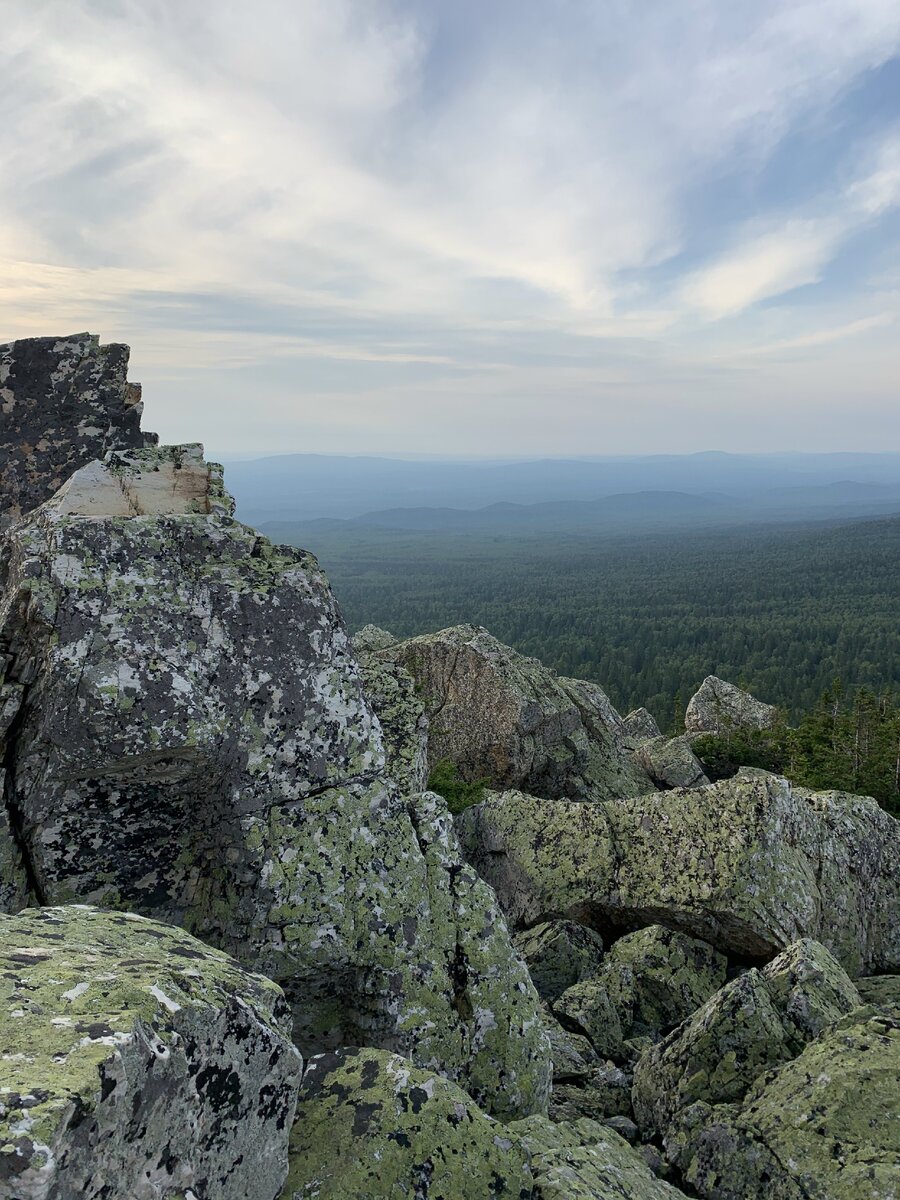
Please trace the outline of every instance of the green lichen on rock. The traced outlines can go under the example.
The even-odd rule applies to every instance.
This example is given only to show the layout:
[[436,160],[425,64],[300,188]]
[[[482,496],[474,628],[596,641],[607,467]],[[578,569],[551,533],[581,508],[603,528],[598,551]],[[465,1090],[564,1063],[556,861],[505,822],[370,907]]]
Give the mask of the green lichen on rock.
[[587,1118],[564,1124],[555,1124],[542,1117],[534,1116],[507,1126],[507,1130],[530,1154],[535,1183],[534,1200],[670,1200],[683,1200],[683,1193],[654,1176],[640,1155],[624,1139],[607,1127]]
[[603,941],[598,933],[573,921],[560,920],[538,924],[515,935],[513,940],[516,949],[525,961],[532,979],[542,999],[552,1001],[570,986],[595,974],[599,968],[603,953]]
[[428,767],[427,752],[428,724],[423,701],[416,691],[413,679],[401,665],[363,648],[373,644],[380,649],[384,647],[383,639],[375,637],[375,627],[368,627],[354,637],[354,646],[359,656],[364,691],[378,718],[383,736],[386,761],[384,773],[396,783],[401,792],[411,793],[423,790],[428,782]]
[[661,926],[655,925],[622,937],[609,949],[598,976],[618,1013],[625,1037],[655,1035],[666,1032],[692,1014],[726,982],[727,958],[707,943]]
[[190,1187],[231,1200],[275,1195],[286,1173],[287,1133],[293,1114],[302,1061],[290,1039],[290,1015],[280,988],[181,931],[132,914],[113,914],[78,906],[33,909],[0,918],[0,1194],[10,1200],[73,1199],[119,1195],[145,1200],[173,1196]]
[[401,665],[413,678],[427,711],[429,768],[445,758],[453,761],[466,781],[487,780],[495,787],[519,787],[538,795],[571,797],[580,800],[631,795],[651,789],[649,779],[632,763],[619,738],[620,719],[601,690],[588,682],[560,679],[535,659],[528,658],[503,645],[482,628],[465,625],[399,642],[376,652],[380,659]]
[[863,1007],[846,1017],[805,1048],[797,1058],[760,1078],[741,1105],[714,1107],[699,1104],[684,1112],[666,1139],[667,1155],[678,1165],[687,1183],[705,1200],[805,1200],[817,1196],[833,1200],[895,1200],[900,1156],[900,1023],[889,1015]]
[[684,736],[669,739],[662,736],[642,741],[633,754],[634,760],[656,785],[663,788],[696,787],[709,783],[702,765],[694,753],[688,738]]
[[415,1068],[407,1059],[381,1051],[346,1049],[310,1059],[303,1080],[290,1145],[290,1169],[281,1200],[369,1200],[405,1200],[416,1195],[455,1200],[496,1197],[525,1200],[532,1196],[532,1180],[526,1155],[503,1127],[487,1117],[461,1088],[432,1072]]
[[900,1011],[900,975],[885,975],[857,979],[855,983],[860,996],[864,1003],[883,1008]]
[[644,1131],[663,1133],[679,1112],[698,1100],[713,1104],[740,1102],[760,1073],[794,1057],[812,1038],[860,1004],[858,993],[840,966],[823,946],[804,940],[785,951],[761,971],[752,969],[724,986],[668,1037],[645,1052],[635,1069],[633,1095],[635,1114]]
[[484,803],[462,815],[457,824],[466,856],[495,890],[513,928],[554,917],[572,917],[603,930],[607,923],[628,927],[659,923],[707,941],[717,948],[764,961],[802,936],[823,942],[850,974],[895,970],[900,959],[900,879],[895,865],[900,857],[900,825],[869,798],[792,789],[786,780],[760,771],[747,771],[709,787],[665,792],[587,805],[540,799],[517,792],[489,793]]
[[599,1057],[621,1062],[625,1054],[624,1037],[617,1010],[609,994],[601,981],[597,979],[586,979],[570,987],[557,998],[551,1006],[553,1013],[563,1026],[588,1037]]

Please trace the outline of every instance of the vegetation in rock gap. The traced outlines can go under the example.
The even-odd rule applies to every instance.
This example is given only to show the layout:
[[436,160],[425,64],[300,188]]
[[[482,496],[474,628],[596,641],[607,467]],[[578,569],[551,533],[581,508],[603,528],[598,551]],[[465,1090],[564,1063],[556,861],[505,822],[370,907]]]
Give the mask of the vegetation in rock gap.
[[456,764],[449,759],[442,759],[437,762],[429,775],[427,785],[428,789],[440,795],[446,800],[451,814],[457,815],[482,801],[487,780],[479,780],[468,782],[462,778]]

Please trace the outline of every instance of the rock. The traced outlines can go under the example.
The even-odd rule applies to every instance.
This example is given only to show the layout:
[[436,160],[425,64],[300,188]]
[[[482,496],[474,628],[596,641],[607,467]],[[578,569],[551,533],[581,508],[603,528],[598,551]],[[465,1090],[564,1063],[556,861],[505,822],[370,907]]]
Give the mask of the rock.
[[527,658],[506,647],[480,627],[460,626],[398,643],[378,653],[380,657],[398,663],[410,673],[425,704],[429,724],[428,747],[429,768],[445,758],[455,763],[463,779],[470,782],[486,779],[495,787],[520,787],[536,795],[565,796],[580,800],[633,795],[650,789],[650,782],[628,757],[607,723],[611,708],[597,687],[559,679],[535,659]]
[[534,1116],[507,1126],[507,1134],[516,1137],[530,1155],[535,1184],[534,1199],[544,1200],[684,1200],[682,1193],[653,1175],[642,1156],[609,1127],[587,1119],[556,1125],[542,1117]]
[[628,749],[636,749],[641,743],[661,737],[662,733],[656,721],[646,708],[640,707],[628,713],[622,721],[624,741]]
[[772,726],[777,718],[777,708],[759,701],[751,695],[732,684],[713,676],[707,676],[688,703],[685,716],[685,729],[688,734],[719,733],[735,728],[764,729]]
[[[546,1105],[550,1064],[537,998],[490,892],[463,863],[444,801],[426,794],[404,799],[387,777],[379,724],[363,693],[360,673],[333,596],[314,558],[301,550],[278,547],[233,520],[219,470],[204,464],[196,446],[109,454],[102,465],[78,471],[58,494],[9,530],[0,565],[0,684],[17,702],[3,751],[12,842],[39,903],[87,901],[178,923],[281,983],[293,1007],[295,1036],[305,1054],[348,1043],[378,1045],[434,1066],[466,1084],[479,1103],[506,1115],[540,1110]],[[160,479],[174,511],[161,512]],[[21,878],[5,882],[18,895]]]
[[599,1059],[588,1038],[581,1034],[563,1029],[546,1005],[542,1014],[545,1031],[549,1040],[553,1074],[554,1089],[559,1082],[585,1080],[599,1063]]
[[423,791],[428,783],[428,764],[427,760],[428,726],[424,703],[416,693],[412,677],[398,664],[367,651],[358,651],[364,691],[379,720],[385,749],[385,775],[395,783],[401,792],[408,793]]
[[633,1101],[638,1122],[643,1130],[664,1133],[678,1113],[697,1100],[713,1104],[739,1102],[757,1077],[767,1069],[794,1057],[811,1039],[860,1004],[858,993],[838,963],[822,946],[804,940],[786,950],[761,971],[753,969],[726,984],[690,1018],[641,1057],[634,1074]]
[[613,1065],[596,1065],[583,1079],[554,1083],[548,1115],[555,1121],[570,1121],[585,1117],[602,1121],[619,1116],[631,1119],[633,1112],[631,1098],[632,1075]]
[[622,1115],[614,1115],[604,1120],[603,1124],[607,1126],[618,1134],[631,1145],[635,1145],[639,1139],[639,1131],[637,1125],[629,1117]]
[[0,412],[3,418],[0,439],[0,527],[43,503],[78,469],[114,449],[129,449],[155,444],[156,436],[139,431],[142,408],[140,385],[126,382],[129,347],[122,345],[99,345],[98,339],[86,333],[66,337],[22,339],[0,346]]
[[553,1013],[563,1026],[587,1037],[600,1057],[621,1061],[624,1054],[624,1039],[618,1014],[604,986],[598,980],[588,979],[569,987],[551,1006]]
[[900,975],[884,975],[857,979],[855,984],[863,1003],[882,1008],[900,1010]]
[[666,1032],[689,1016],[716,992],[726,981],[728,960],[707,943],[656,925],[621,937],[610,949],[598,976],[617,1011],[625,1036],[648,1034],[652,1036]]
[[805,1200],[808,1196],[832,1200],[891,1200],[896,1194],[900,1146],[900,1026],[895,1018],[863,1008],[849,1015],[804,1049],[798,1058],[759,1078],[742,1105],[711,1107],[701,1103],[687,1110],[666,1140],[667,1154],[680,1168],[687,1183],[707,1200]]
[[397,644],[398,639],[391,633],[373,624],[368,624],[353,635],[352,640],[355,652],[359,655],[366,654],[386,649]]
[[466,856],[493,889],[514,928],[553,918],[575,919],[599,930],[661,924],[699,938],[726,952],[764,961],[800,938],[811,937],[825,944],[849,973],[897,971],[900,960],[900,878],[900,824],[870,799],[832,792],[817,794],[791,788],[786,779],[747,769],[732,778],[702,789],[670,791],[593,805],[538,799],[515,792],[488,793],[485,801],[456,820]]
[[51,907],[0,917],[0,965],[3,1033],[0,1052],[0,1196],[10,1200],[73,1200],[119,1196],[147,1200],[183,1191],[230,1200],[272,1200],[287,1172],[287,1143],[303,1061],[290,1040],[290,1013],[279,988],[183,932],[129,913],[104,913],[88,907]]
[[290,1145],[290,1171],[280,1200],[347,1200],[377,1197],[392,1200],[431,1196],[454,1200],[492,1196],[531,1197],[533,1184],[525,1153],[505,1129],[486,1116],[460,1088],[433,1072],[415,1068],[407,1059],[378,1050],[345,1049],[312,1058],[304,1074]]
[[634,753],[634,760],[656,785],[663,788],[688,788],[706,785],[709,781],[699,760],[694,753],[687,737],[668,739],[662,737],[642,742]]
[[599,967],[603,953],[603,941],[598,933],[573,921],[559,920],[540,924],[516,934],[512,942],[524,961],[541,999],[553,1001],[572,985],[595,974]]

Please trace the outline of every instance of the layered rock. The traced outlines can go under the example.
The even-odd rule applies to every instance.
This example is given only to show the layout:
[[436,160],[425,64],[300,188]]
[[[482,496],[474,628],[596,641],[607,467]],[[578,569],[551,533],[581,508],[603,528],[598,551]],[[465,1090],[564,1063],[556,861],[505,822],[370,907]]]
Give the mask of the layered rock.
[[685,1110],[666,1137],[666,1150],[686,1181],[705,1200],[805,1200],[812,1196],[838,1200],[891,1200],[895,1196],[900,1149],[900,1025],[896,1017],[864,1008],[853,1012],[804,1049],[797,1058],[759,1078],[741,1104],[713,1106],[700,1102]]
[[0,1196],[12,1200],[99,1200],[118,1196],[144,1200],[184,1193],[233,1200],[273,1200],[287,1173],[287,1144],[303,1062],[290,1039],[290,1011],[279,988],[185,933],[135,915],[72,907],[30,909],[15,917],[0,916],[0,1022]]
[[198,447],[171,447],[110,455],[77,473],[58,494],[9,530],[0,567],[0,685],[11,713],[3,751],[8,838],[0,840],[0,862],[9,862],[6,903],[17,907],[27,890],[38,903],[88,901],[177,922],[282,982],[293,1006],[297,1041],[308,1052],[352,1041],[398,1050],[465,1082],[479,1102],[504,1114],[539,1110],[545,1105],[550,1064],[535,994],[489,891],[461,860],[446,807],[433,795],[404,799],[386,773],[381,733],[330,589],[312,555],[272,544],[233,520],[218,470],[203,463]]
[[826,949],[813,941],[800,941],[759,971],[754,968],[727,984],[670,1035],[643,1055],[634,1074],[633,1103],[638,1122],[645,1131],[665,1133],[679,1112],[698,1100],[713,1104],[739,1102],[762,1072],[796,1056],[805,1044],[862,1003],[850,979]]
[[602,931],[660,924],[689,934],[728,952],[764,961],[801,937],[812,937],[824,944],[851,974],[896,970],[900,957],[900,879],[895,868],[900,854],[900,825],[870,799],[838,793],[808,793],[764,772],[745,770],[734,778],[698,790],[678,790],[590,805],[539,799],[516,792],[489,793],[485,801],[456,820],[466,855],[494,890],[512,925],[522,926],[553,917],[575,919]]
[[688,702],[685,715],[685,729],[688,734],[719,733],[735,728],[764,729],[774,724],[777,718],[777,708],[760,701],[736,686],[715,676],[708,676]]
[[76,470],[114,449],[124,450],[154,445],[156,438],[139,430],[142,410],[140,385],[127,382],[129,348],[124,345],[99,345],[98,339],[86,333],[67,337],[25,339],[0,346],[0,521],[0,527],[46,501]]
[[537,795],[585,800],[634,795],[651,789],[647,777],[630,761],[617,731],[621,721],[597,685],[561,679],[534,659],[524,657],[492,637],[486,630],[472,626],[460,626],[397,643],[376,653],[379,658],[399,664],[412,676],[428,716],[428,767],[446,758],[454,762],[465,781],[487,780],[495,787],[518,787]]

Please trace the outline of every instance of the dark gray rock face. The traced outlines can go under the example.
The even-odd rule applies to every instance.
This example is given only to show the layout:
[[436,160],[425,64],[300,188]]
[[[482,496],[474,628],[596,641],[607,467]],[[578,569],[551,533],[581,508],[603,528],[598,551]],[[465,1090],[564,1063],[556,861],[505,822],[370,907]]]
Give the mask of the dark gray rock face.
[[0,345],[0,527],[46,501],[76,470],[113,449],[128,449],[154,445],[157,437],[139,430],[142,410],[140,385],[127,382],[128,346],[115,344],[100,346],[96,338],[87,333],[64,337],[24,339]]
[[619,738],[620,720],[602,691],[593,684],[559,678],[540,663],[503,645],[482,628],[460,626],[397,643],[378,652],[376,657],[398,663],[412,676],[428,717],[428,769],[444,758],[453,761],[466,781],[487,780],[495,787],[520,787],[536,795],[587,800],[634,795],[653,787],[647,777],[630,759]]
[[734,685],[715,676],[708,676],[688,703],[685,716],[685,729],[688,734],[719,733],[731,728],[763,729],[772,725],[777,717],[777,708],[760,701]]
[[288,1140],[303,1060],[290,1039],[290,1014],[281,989],[183,932],[134,915],[73,906],[27,910],[15,917],[0,916],[0,1028],[0,1199],[5,1200],[149,1200],[188,1194],[226,1200],[273,1200],[286,1177]]
[[603,940],[595,931],[571,921],[551,921],[521,932],[514,937],[514,945],[525,961],[532,979],[542,1000],[553,1001],[572,985],[592,975],[598,970],[603,954]]

